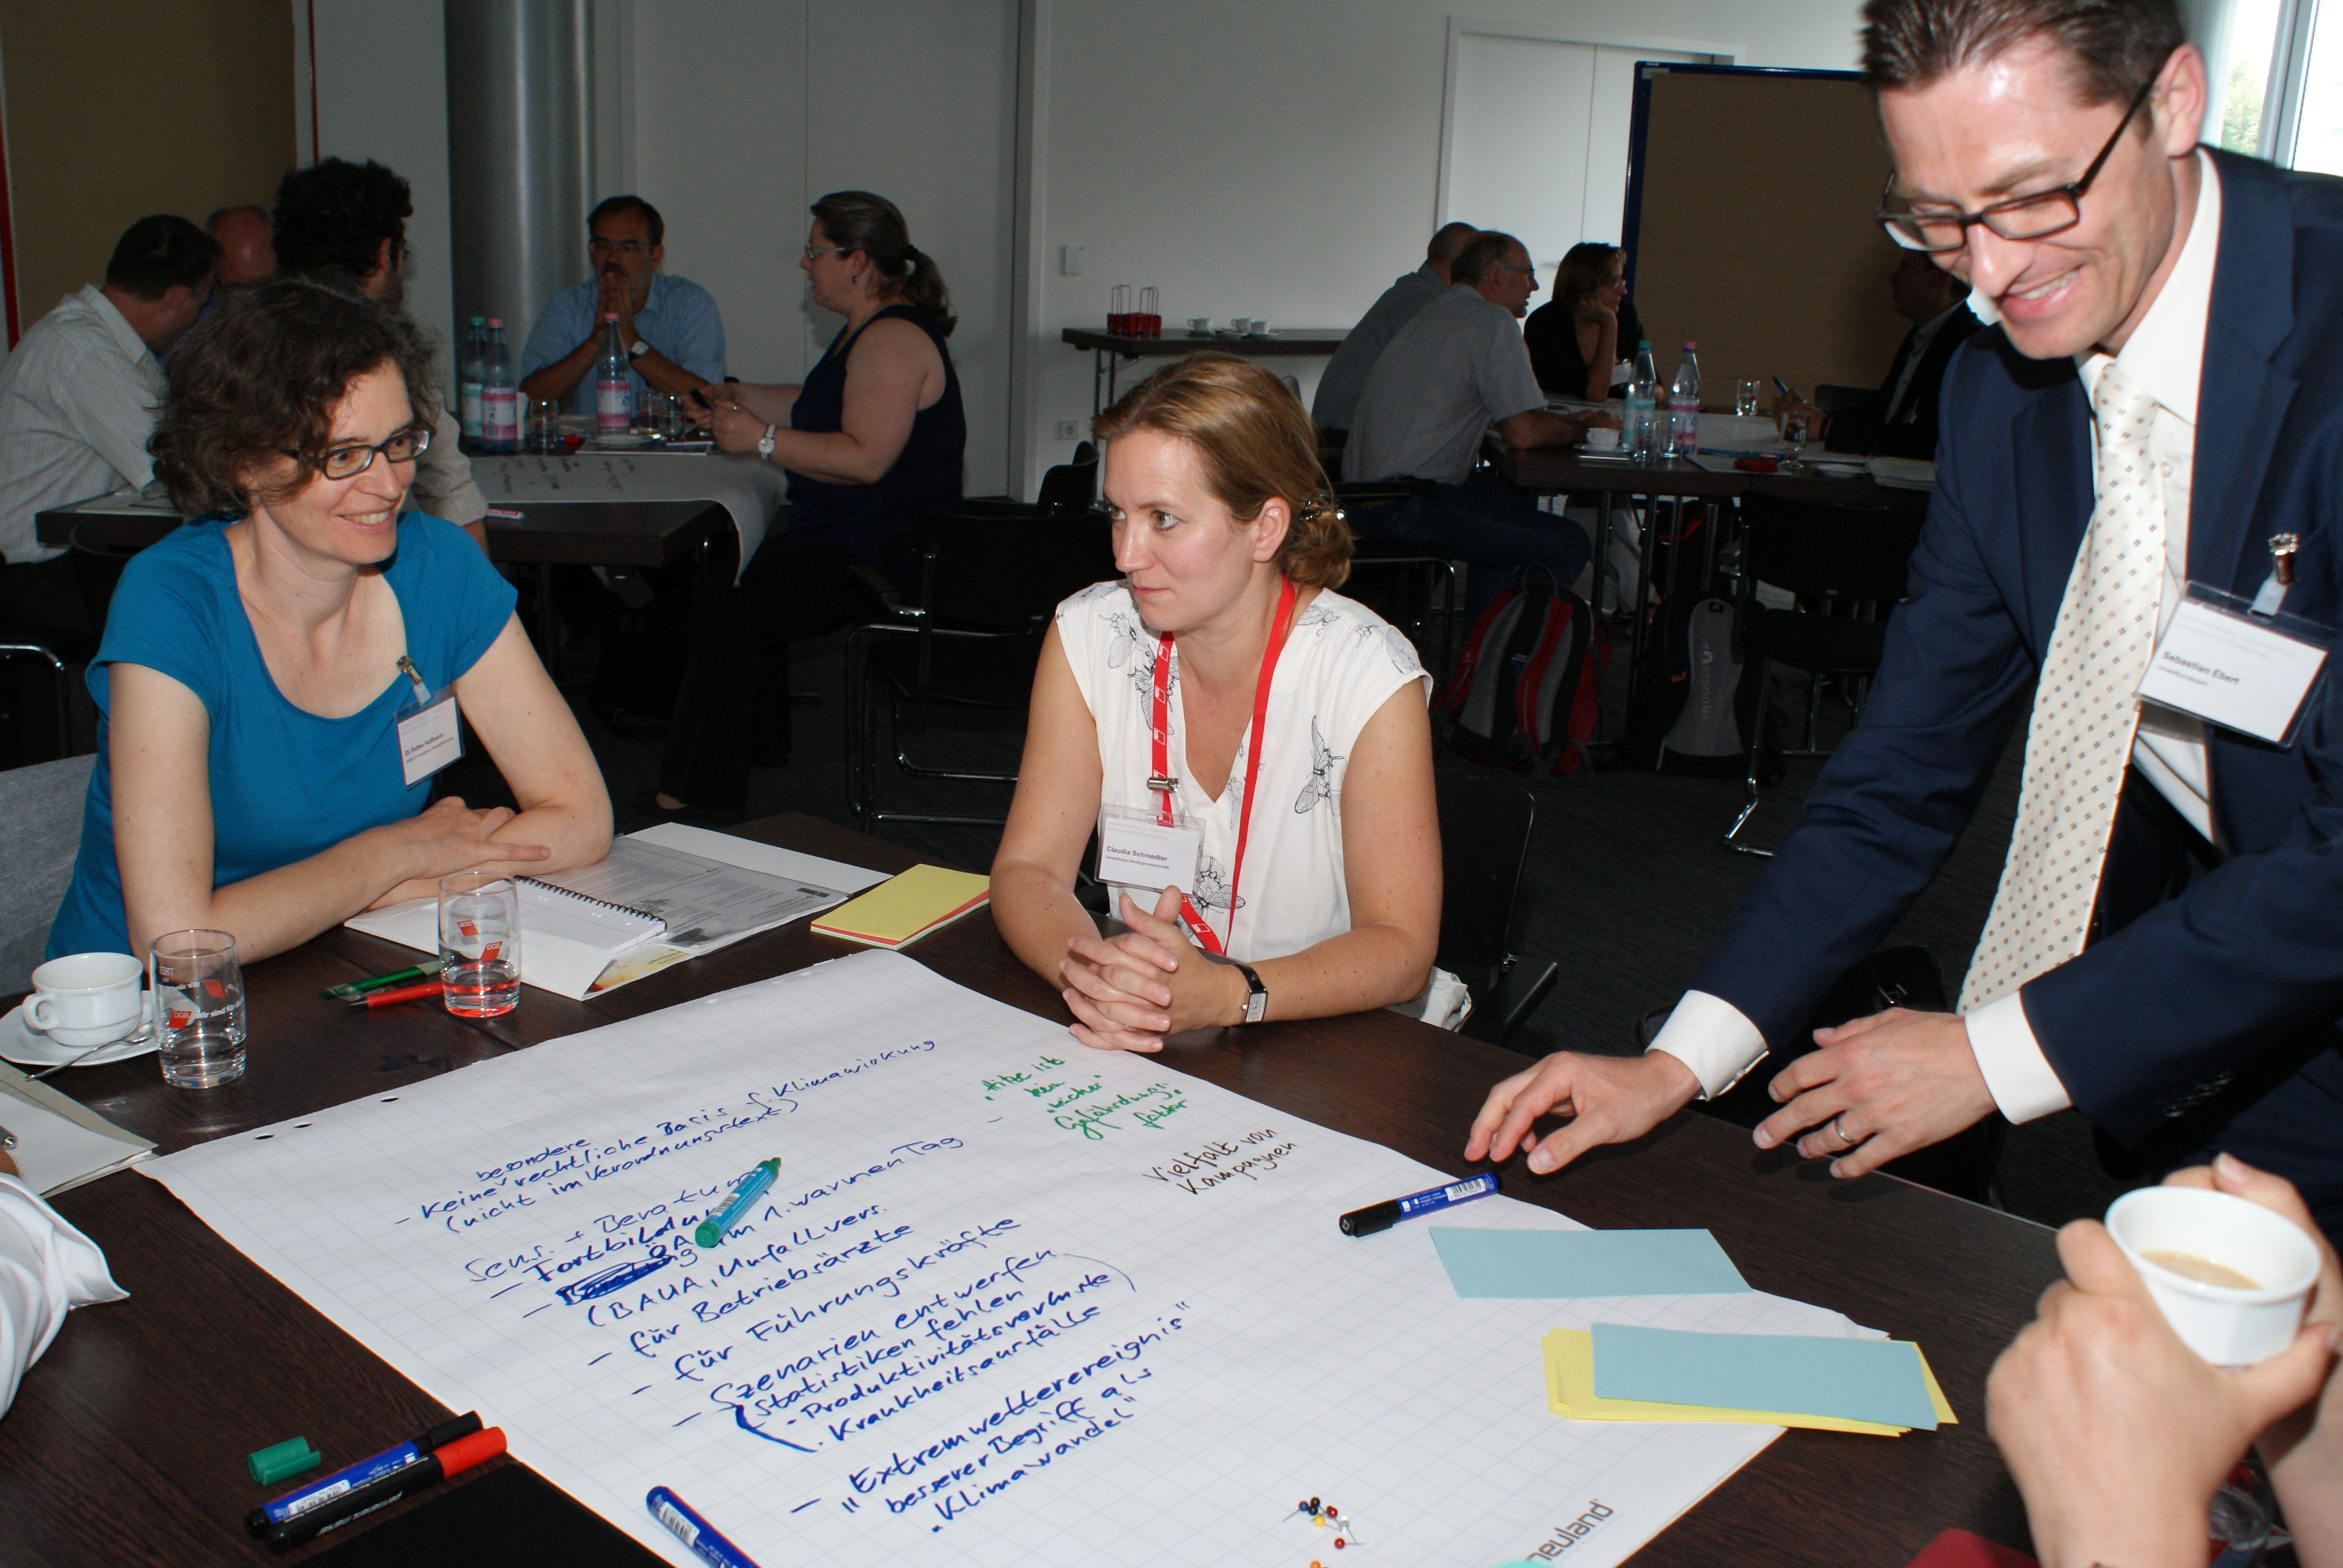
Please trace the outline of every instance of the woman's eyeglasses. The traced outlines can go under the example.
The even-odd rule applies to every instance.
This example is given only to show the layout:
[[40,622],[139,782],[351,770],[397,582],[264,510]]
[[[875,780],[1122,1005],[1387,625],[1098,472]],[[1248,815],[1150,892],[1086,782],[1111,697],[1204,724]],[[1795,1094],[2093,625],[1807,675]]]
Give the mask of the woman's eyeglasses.
[[350,444],[333,447],[321,454],[308,454],[280,448],[284,455],[296,459],[329,480],[338,481],[353,478],[369,469],[378,454],[395,464],[413,461],[429,448],[433,430],[427,426],[418,425],[398,431],[380,444]]

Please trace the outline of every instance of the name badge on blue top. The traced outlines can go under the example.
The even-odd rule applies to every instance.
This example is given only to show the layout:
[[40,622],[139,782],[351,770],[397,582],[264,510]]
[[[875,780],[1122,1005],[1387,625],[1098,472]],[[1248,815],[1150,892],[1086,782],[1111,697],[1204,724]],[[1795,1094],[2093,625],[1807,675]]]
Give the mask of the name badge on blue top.
[[402,707],[396,715],[396,729],[404,783],[411,789],[463,756],[458,709],[452,685],[434,692],[427,689],[409,658],[402,654],[397,666],[413,688],[413,700]]

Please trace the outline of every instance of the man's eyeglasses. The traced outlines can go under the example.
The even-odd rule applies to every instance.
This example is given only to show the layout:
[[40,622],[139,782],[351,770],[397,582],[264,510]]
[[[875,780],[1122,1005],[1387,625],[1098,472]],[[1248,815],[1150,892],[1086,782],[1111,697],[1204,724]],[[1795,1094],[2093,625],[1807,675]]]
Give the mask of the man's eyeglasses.
[[1495,265],[1498,270],[1526,274],[1534,285],[1536,275],[1535,266],[1522,266],[1500,263]]
[[433,430],[428,426],[417,425],[394,434],[381,444],[350,444],[331,448],[322,454],[308,454],[280,448],[284,455],[295,459],[331,481],[352,479],[370,468],[378,454],[395,464],[413,461],[429,448]]
[[1931,254],[1946,254],[1965,248],[1969,226],[1981,225],[2006,241],[2027,241],[2044,239],[2073,226],[2080,220],[2080,201],[2107,161],[2152,89],[2157,79],[2153,76],[2137,90],[2120,123],[2078,180],[2047,191],[1996,202],[1971,214],[1950,206],[1917,208],[1897,205],[1891,180],[1875,216],[1894,242],[1906,248]]
[[649,247],[640,242],[632,239],[614,241],[596,237],[588,239],[588,253],[606,256],[618,255],[630,258],[645,253]]

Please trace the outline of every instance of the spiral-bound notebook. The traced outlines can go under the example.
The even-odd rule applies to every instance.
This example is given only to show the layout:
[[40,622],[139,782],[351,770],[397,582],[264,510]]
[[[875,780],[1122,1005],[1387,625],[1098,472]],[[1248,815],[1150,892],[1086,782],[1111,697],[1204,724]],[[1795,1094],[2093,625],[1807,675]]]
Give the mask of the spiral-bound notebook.
[[[621,837],[601,862],[543,877],[520,879],[522,980],[580,1000],[755,932],[844,900],[846,891],[716,859],[639,837]],[[350,928],[430,952],[437,950],[436,900],[421,900],[362,913],[345,922]]]

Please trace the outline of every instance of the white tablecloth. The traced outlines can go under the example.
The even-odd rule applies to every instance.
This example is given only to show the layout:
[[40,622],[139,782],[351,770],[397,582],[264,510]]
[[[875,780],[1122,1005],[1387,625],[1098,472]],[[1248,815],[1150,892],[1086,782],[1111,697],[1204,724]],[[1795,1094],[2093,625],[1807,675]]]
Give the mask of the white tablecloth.
[[723,504],[739,531],[740,568],[753,558],[786,494],[785,477],[779,469],[750,456],[648,451],[578,453],[566,456],[527,454],[473,457],[471,472],[491,506],[523,510],[566,502],[709,500]]

